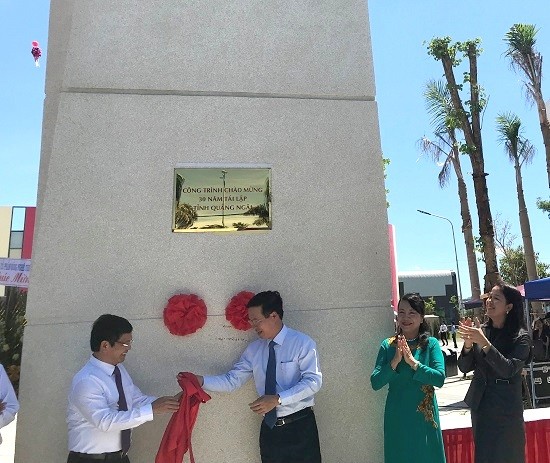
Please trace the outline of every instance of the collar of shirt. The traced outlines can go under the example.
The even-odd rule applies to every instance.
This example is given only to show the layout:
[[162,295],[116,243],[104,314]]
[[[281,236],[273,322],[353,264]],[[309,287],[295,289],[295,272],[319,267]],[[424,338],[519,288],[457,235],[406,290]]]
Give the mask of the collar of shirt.
[[114,365],[104,362],[98,359],[92,354],[90,358],[90,363],[94,366],[98,368],[103,371],[106,375],[111,376],[113,375],[115,367]]
[[[279,332],[273,339],[274,342],[278,345],[282,345],[285,339],[288,332],[288,327],[287,329],[286,325],[283,325],[281,330]],[[271,341],[267,341],[268,343]]]

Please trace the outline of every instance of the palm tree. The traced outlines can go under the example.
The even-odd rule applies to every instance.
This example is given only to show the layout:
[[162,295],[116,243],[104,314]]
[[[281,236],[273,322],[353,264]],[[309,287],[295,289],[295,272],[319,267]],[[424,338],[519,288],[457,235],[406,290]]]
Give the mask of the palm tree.
[[177,208],[175,212],[174,223],[175,229],[186,229],[191,227],[198,218],[198,215],[195,209],[190,205],[186,203],[181,203]]
[[[471,40],[462,43],[458,42],[452,45],[450,37],[434,38],[428,45],[428,54],[441,62],[450,95],[453,111],[451,115],[456,125],[463,133],[465,144],[461,145],[461,151],[467,153],[471,163],[475,197],[479,222],[479,229],[483,259],[486,269],[484,288],[486,293],[500,280],[494,238],[494,232],[485,172],[481,130],[481,116],[485,103],[478,80],[477,65],[477,57],[480,53],[479,40]],[[459,91],[464,86],[457,83],[454,73],[454,68],[460,63],[459,52],[468,59],[469,71],[464,74],[464,82],[469,86],[468,112],[464,107]]]
[[458,189],[462,222],[462,230],[466,249],[472,298],[480,299],[480,289],[476,255],[475,254],[471,215],[468,203],[467,187],[462,172],[460,158],[459,143],[456,136],[456,130],[459,129],[452,116],[453,110],[448,89],[442,81],[430,80],[427,85],[424,94],[428,111],[432,118],[436,140],[431,140],[424,136],[419,142],[419,147],[423,153],[430,155],[434,161],[442,167],[438,177],[440,188],[445,187],[449,182],[451,166],[453,168],[457,177]]
[[526,24],[514,24],[506,34],[504,40],[507,44],[508,48],[505,54],[511,61],[512,68],[521,71],[526,77],[525,85],[527,98],[536,103],[538,112],[540,125],[546,154],[546,164],[548,179],[548,185],[550,189],[550,125],[541,88],[542,78],[542,56],[535,48],[537,30],[534,25]]
[[525,202],[522,180],[521,168],[523,164],[531,162],[535,151],[534,146],[522,135],[521,126],[521,122],[518,116],[512,113],[501,113],[496,119],[499,136],[499,140],[504,144],[506,153],[508,154],[510,161],[514,164],[518,202],[520,227],[522,235],[523,245],[528,276],[529,280],[534,280],[538,279],[535,254],[532,239],[529,218]]

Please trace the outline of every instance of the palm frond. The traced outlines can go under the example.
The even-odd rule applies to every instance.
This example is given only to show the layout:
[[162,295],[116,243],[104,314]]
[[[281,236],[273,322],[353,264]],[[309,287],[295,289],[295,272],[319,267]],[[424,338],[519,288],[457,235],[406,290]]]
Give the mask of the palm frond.
[[503,40],[507,43],[508,47],[505,54],[510,60],[511,65],[514,70],[522,72],[527,78],[524,83],[528,100],[536,101],[537,96],[541,94],[542,70],[542,55],[535,49],[536,41],[536,35],[538,31],[534,25],[526,24],[514,24],[506,34]]
[[438,181],[441,188],[447,185],[450,178],[450,167],[452,163],[453,146],[445,136],[441,134],[436,134],[437,140],[439,141],[436,142],[423,136],[417,143],[418,148],[425,154],[429,155],[435,163],[442,166],[442,168],[438,175]]
[[507,153],[511,161],[521,164],[531,162],[535,152],[535,148],[528,139],[523,136],[522,126],[520,118],[514,114],[510,112],[499,114],[496,119],[497,125],[497,131],[499,134],[499,141],[504,144]]
[[536,148],[535,147],[529,140],[525,139],[523,139],[523,141],[520,146],[519,155],[522,160],[522,165],[523,163],[530,164],[536,152]]
[[447,157],[438,175],[438,179],[439,185],[442,188],[446,186],[449,183],[451,170],[451,165],[452,165],[450,157]]
[[508,48],[506,52],[506,56],[512,57],[515,53],[519,53],[524,56],[531,55],[535,52],[536,36],[538,30],[535,25],[515,23],[506,34],[504,40],[507,44]]
[[430,122],[434,128],[434,132],[439,133],[452,129],[456,129],[458,125],[451,99],[450,93],[446,84],[440,80],[430,80],[426,85],[423,95],[425,99],[427,111],[431,118]]
[[440,162],[441,157],[447,157],[447,153],[446,148],[450,148],[451,146],[444,138],[441,140],[445,148],[436,142],[424,136],[417,143],[417,147],[422,153],[428,155],[436,163]]

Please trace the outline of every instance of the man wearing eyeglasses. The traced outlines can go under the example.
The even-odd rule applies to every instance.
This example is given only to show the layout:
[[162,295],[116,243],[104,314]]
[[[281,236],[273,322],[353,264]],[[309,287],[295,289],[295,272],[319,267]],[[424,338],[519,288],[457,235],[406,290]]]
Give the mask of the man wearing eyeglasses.
[[240,387],[253,377],[259,397],[249,405],[251,411],[264,417],[260,430],[260,451],[262,463],[321,463],[321,457],[317,425],[313,411],[314,395],[321,388],[322,380],[316,344],[310,337],[283,324],[283,305],[281,296],[275,291],[267,291],[256,294],[247,304],[249,319],[259,338],[248,346],[238,361],[230,371],[223,375],[215,376],[197,376],[198,381],[205,390],[215,392],[230,392]]
[[178,396],[156,397],[144,395],[134,383],[122,363],[132,346],[132,326],[126,319],[115,315],[106,314],[99,317],[93,324],[90,341],[92,353],[86,365],[74,376],[69,396],[67,415],[69,454],[67,463],[96,463],[100,461],[123,463],[129,463],[128,452],[130,441],[130,430],[148,421],[152,421],[155,415],[176,412],[179,407]]

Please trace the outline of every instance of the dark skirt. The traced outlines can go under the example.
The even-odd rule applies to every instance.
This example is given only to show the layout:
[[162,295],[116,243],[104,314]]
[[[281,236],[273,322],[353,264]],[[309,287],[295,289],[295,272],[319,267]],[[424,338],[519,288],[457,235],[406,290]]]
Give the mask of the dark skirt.
[[505,385],[501,390],[497,385],[486,389],[478,409],[471,411],[472,424],[475,446],[475,463],[525,463],[525,428],[523,416],[523,407],[521,395],[521,384]]

